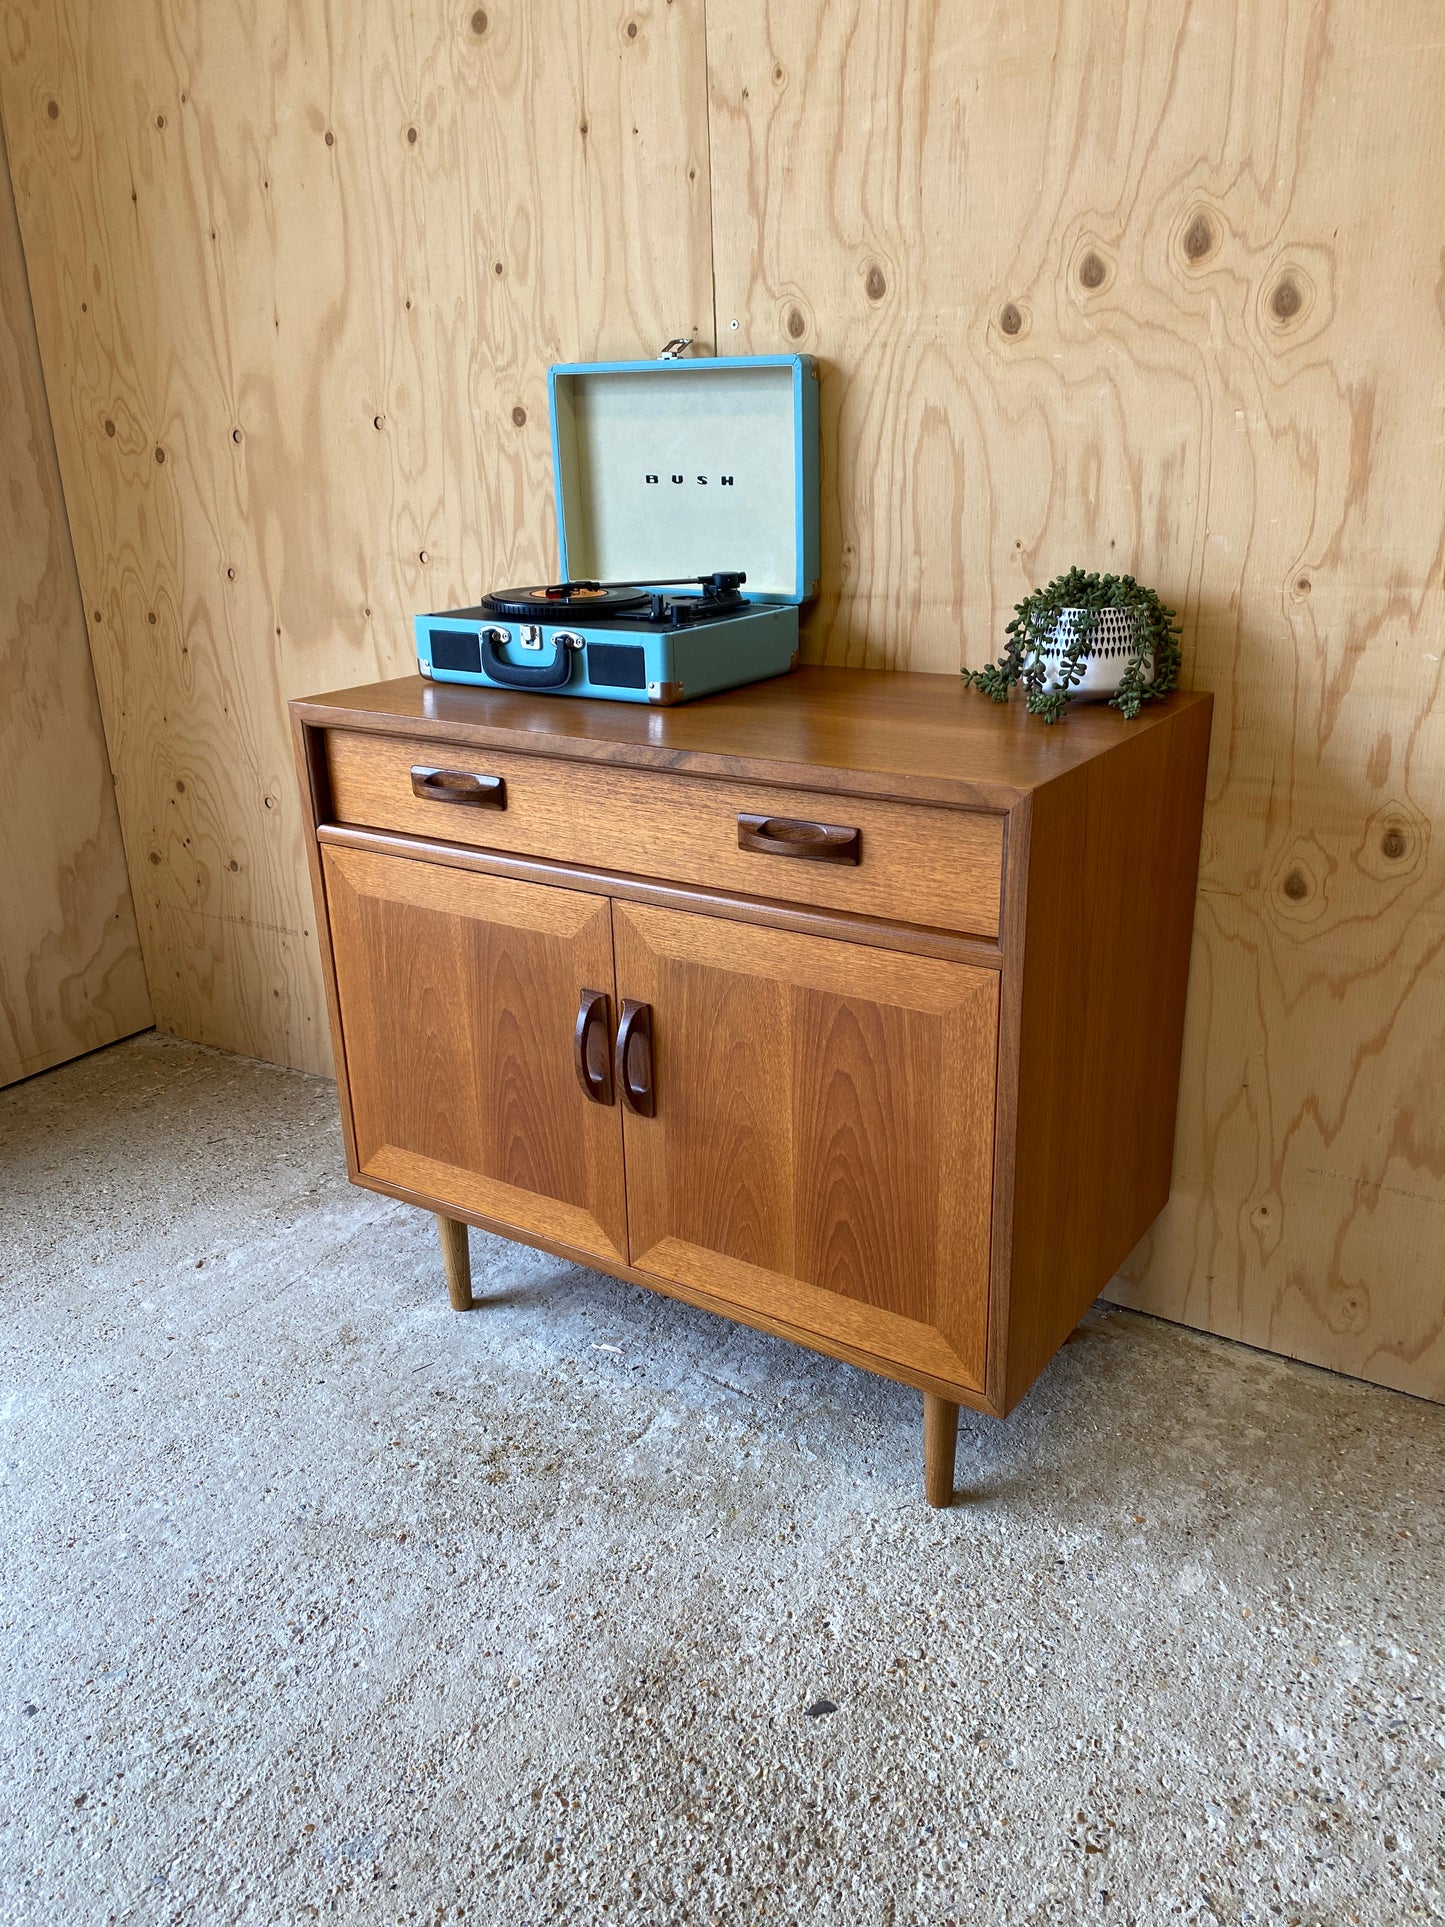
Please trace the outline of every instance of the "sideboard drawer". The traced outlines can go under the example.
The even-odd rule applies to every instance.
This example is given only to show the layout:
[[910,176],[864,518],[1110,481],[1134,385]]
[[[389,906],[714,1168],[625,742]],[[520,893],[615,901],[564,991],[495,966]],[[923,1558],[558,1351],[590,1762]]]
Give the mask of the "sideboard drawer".
[[368,732],[328,731],[326,760],[336,821],[548,859],[991,937],[999,931],[1004,821],[1000,815],[621,768],[490,750],[446,752],[440,745]]

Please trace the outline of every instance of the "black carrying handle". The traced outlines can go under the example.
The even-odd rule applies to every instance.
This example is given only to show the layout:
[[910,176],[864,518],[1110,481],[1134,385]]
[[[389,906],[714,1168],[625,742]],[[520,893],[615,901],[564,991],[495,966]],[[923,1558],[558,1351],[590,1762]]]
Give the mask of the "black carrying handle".
[[556,656],[553,663],[535,666],[511,664],[501,657],[489,632],[483,631],[480,637],[481,666],[491,680],[504,686],[525,689],[552,689],[564,687],[571,678],[573,652],[567,643],[559,640],[556,644]]
[[624,1104],[637,1115],[650,1118],[655,1115],[655,1091],[653,1079],[652,1016],[651,1007],[645,1003],[623,999],[615,1045],[615,1079]]

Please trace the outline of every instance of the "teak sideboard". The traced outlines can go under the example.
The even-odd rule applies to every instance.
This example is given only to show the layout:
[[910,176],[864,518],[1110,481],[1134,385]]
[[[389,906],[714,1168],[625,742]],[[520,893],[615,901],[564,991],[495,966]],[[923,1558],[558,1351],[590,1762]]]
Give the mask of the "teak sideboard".
[[673,709],[453,687],[411,677],[292,704],[350,1178],[437,1213],[452,1304],[472,1305],[466,1226],[475,1224],[909,1383],[924,1392],[925,1489],[931,1504],[951,1501],[959,1404],[1002,1416],[1016,1403],[1153,1220],[1168,1196],[1212,699],[1177,693],[1130,724],[1108,709],[1079,708],[1053,729],[965,690],[954,676],[810,669]]

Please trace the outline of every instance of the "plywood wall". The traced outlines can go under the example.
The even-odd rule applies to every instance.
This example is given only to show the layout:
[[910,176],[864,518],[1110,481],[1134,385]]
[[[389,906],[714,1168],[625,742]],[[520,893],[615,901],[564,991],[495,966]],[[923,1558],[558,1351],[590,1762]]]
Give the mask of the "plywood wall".
[[4,147],[0,140],[0,1086],[150,1025],[150,1010],[48,414]]
[[811,649],[822,660],[944,669],[989,658],[1018,596],[1073,563],[1134,571],[1186,615],[1186,680],[1216,692],[1215,733],[1173,1201],[1120,1283],[1123,1301],[1413,1390],[1445,1396],[1445,581],[1445,32],[1434,0],[1276,0],[881,7],[850,1],[708,0],[716,297],[721,336],[742,350],[797,345],[827,359],[824,584]]
[[274,0],[202,9],[164,0],[126,20],[77,0],[6,0],[1,82],[59,445],[161,1022],[187,1034],[307,1066],[325,1062],[320,994],[281,709],[285,695],[408,668],[407,615],[553,563],[543,370],[555,358],[650,353],[676,332],[737,352],[806,348],[824,358],[824,591],[806,640],[815,659],[950,670],[992,654],[1016,597],[1072,562],[1133,569],[1185,612],[1187,677],[1217,692],[1216,724],[1174,1203],[1119,1285],[1129,1302],[1401,1386],[1445,1396],[1445,1112],[1435,1087],[1445,1038],[1442,657],[1445,636],[1444,47],[1435,0],[1022,0],[1022,4],[867,6],[860,0],[581,0],[487,6]]
[[556,1],[502,6],[263,0],[252,5],[99,7],[81,0],[5,4],[0,85],[61,460],[159,1024],[226,1048],[320,1070],[330,1064],[285,698],[412,668],[409,615],[554,566],[545,370],[557,359],[655,351],[672,335],[711,332],[705,79],[699,8],[660,1],[628,12]]

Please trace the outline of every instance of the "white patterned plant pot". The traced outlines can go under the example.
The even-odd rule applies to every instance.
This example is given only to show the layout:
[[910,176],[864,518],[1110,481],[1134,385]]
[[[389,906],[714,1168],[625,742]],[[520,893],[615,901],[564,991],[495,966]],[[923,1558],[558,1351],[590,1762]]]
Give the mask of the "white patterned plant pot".
[[[1147,621],[1147,609],[1137,607],[1100,609],[1088,651],[1081,660],[1082,678],[1069,692],[1076,699],[1106,699],[1115,694],[1137,647],[1136,636]],[[1052,691],[1057,685],[1057,670],[1080,622],[1087,623],[1092,612],[1067,606],[1057,612],[1053,639],[1042,651],[1047,671],[1045,690]],[[1145,684],[1153,682],[1154,660],[1152,649],[1142,658]]]

